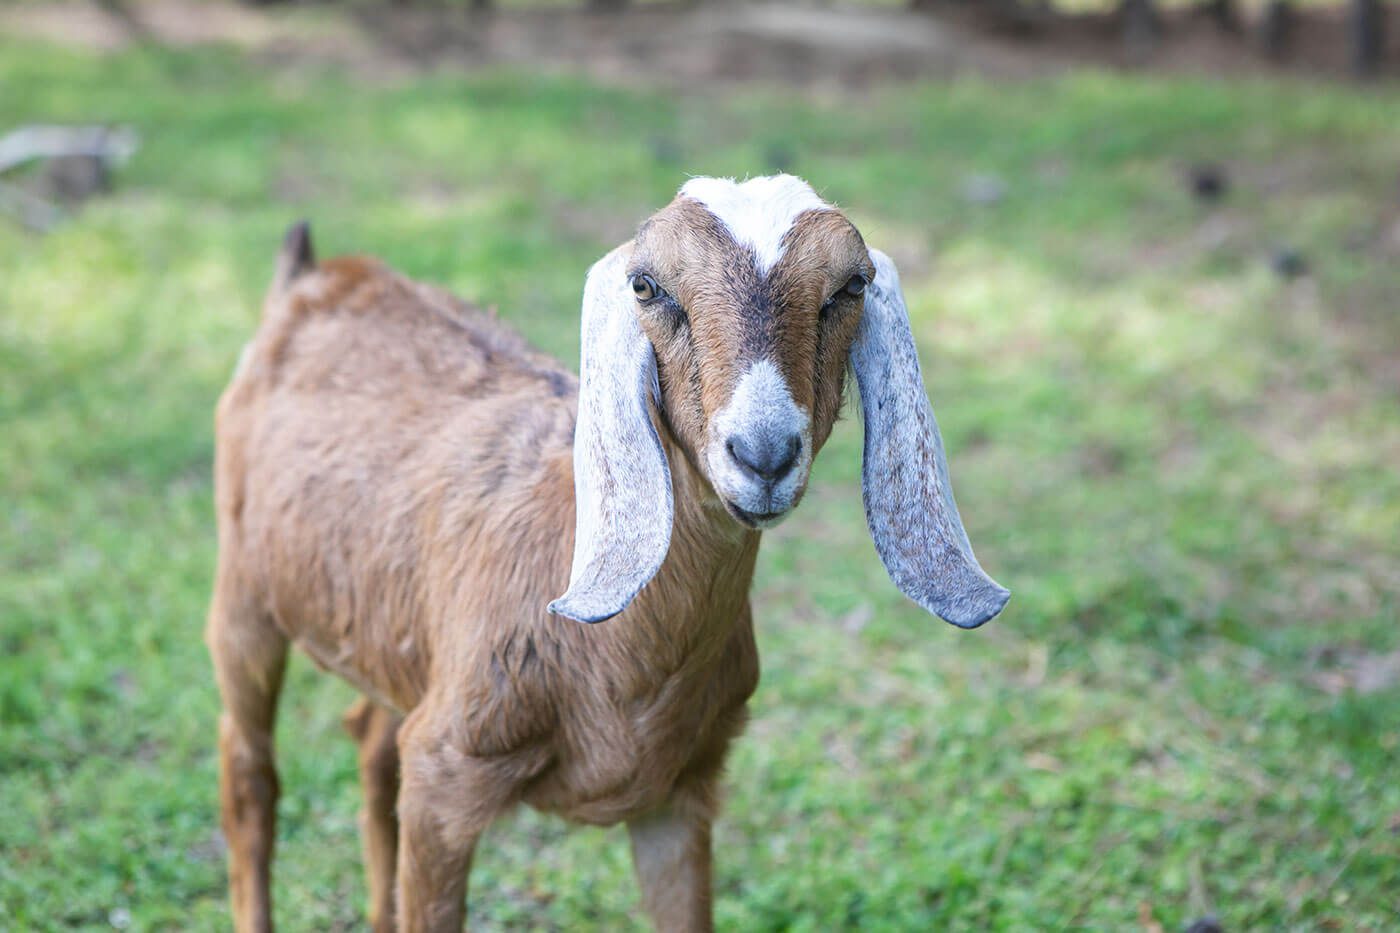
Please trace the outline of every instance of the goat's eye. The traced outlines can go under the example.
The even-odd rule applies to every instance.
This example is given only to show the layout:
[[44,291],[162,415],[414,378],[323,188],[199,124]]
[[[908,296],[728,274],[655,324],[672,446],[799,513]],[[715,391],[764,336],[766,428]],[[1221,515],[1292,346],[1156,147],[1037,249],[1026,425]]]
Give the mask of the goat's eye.
[[826,301],[823,306],[824,311],[831,309],[839,299],[846,296],[857,297],[862,296],[867,284],[866,278],[858,274],[851,277],[844,286]]
[[649,302],[665,294],[664,290],[660,287],[653,277],[644,273],[631,276],[631,287],[638,300],[644,302]]

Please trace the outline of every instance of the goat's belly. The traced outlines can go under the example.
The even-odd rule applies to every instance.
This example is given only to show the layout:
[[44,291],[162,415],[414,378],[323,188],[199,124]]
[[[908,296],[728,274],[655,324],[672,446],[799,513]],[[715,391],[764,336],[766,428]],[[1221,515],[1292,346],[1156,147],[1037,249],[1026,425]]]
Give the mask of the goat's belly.
[[274,616],[278,626],[290,641],[319,668],[342,679],[380,706],[402,715],[412,710],[421,700],[428,660],[419,647],[422,641],[409,624],[394,625],[382,620],[345,618],[343,613],[338,617],[332,606],[326,606],[322,612],[298,613],[276,610]]
[[354,657],[341,648],[327,648],[310,639],[302,637],[294,639],[294,643],[322,670],[340,677],[379,706],[401,715],[412,709],[416,703],[415,699],[407,697],[385,684],[378,683],[369,673],[358,668],[354,663]]
[[[412,710],[421,699],[429,664],[427,641],[411,600],[381,581],[394,579],[394,575],[364,564],[347,567],[331,546],[319,549],[299,539],[270,533],[261,539],[272,543],[260,569],[270,613],[280,631],[321,669],[342,678],[379,705],[402,714]],[[322,529],[304,522],[307,537]]]

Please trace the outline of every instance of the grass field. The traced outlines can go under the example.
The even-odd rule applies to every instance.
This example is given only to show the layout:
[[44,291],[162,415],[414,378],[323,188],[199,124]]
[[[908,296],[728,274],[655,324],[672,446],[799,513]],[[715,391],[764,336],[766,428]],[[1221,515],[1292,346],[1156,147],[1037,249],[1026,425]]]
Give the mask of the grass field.
[[[363,84],[331,70],[259,66],[225,50],[136,48],[109,57],[0,40],[0,127],[33,120],[130,122],[145,140],[110,195],[44,237],[0,225],[0,929],[215,929],[227,926],[213,750],[217,701],[200,635],[215,553],[210,480],[212,405],[252,328],[282,230],[308,215],[323,253],[365,250],[489,305],[571,366],[577,360],[577,302],[585,267],[693,173],[741,175],[786,168],[808,177],[900,263],[963,514],[983,564],[1015,594],[1002,618],[970,634],[925,617],[888,583],[866,535],[858,497],[860,422],[843,422],[821,458],[805,506],[763,545],[755,597],[765,668],[751,727],[730,761],[726,813],[717,831],[717,920],[731,930],[1172,929],[1212,912],[1230,929],[1394,929],[1400,917],[1400,630],[1400,92],[1081,73],[1014,85],[965,80],[815,97],[777,88],[667,93],[508,73]],[[288,931],[362,926],[355,759],[337,721],[352,692],[296,659],[278,732],[284,785],[275,884],[277,918]],[[479,856],[469,903],[479,928],[632,929],[636,895],[622,830],[575,829],[525,813],[494,828]],[[1199,206],[1180,183],[1184,165],[1224,159],[1235,184],[1220,207]],[[980,207],[963,194],[973,175],[994,175],[1005,197]],[[1286,281],[1268,263],[1279,248],[1298,250],[1309,273]]]

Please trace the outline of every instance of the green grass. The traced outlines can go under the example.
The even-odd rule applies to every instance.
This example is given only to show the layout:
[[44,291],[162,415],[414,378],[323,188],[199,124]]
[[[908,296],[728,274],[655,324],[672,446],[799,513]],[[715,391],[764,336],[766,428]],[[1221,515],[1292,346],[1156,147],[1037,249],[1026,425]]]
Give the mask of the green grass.
[[[510,73],[361,86],[333,71],[264,68],[215,48],[94,55],[0,41],[0,123],[102,119],[136,125],[145,143],[107,196],[43,238],[0,226],[0,929],[103,927],[128,912],[135,930],[226,927],[222,850],[216,830],[215,693],[200,636],[215,550],[210,487],[212,405],[255,321],[280,235],[293,218],[312,217],[321,252],[368,251],[489,305],[562,360],[577,360],[577,300],[585,267],[693,173],[748,174],[784,167],[806,175],[900,262],[965,521],[984,565],[1016,594],[1002,618],[970,634],[923,616],[887,580],[866,537],[858,496],[860,423],[843,422],[821,458],[804,508],[764,543],[755,594],[764,670],[751,728],[730,759],[727,809],[717,832],[717,919],[729,930],[1130,928],[1149,915],[1169,930],[1211,910],[1231,929],[1394,929],[1400,895],[1400,690],[1394,680],[1351,690],[1347,672],[1400,648],[1400,470],[1400,93],[1273,83],[1230,84],[1091,73],[999,86],[969,79],[804,100],[779,89],[667,94]],[[277,918],[288,930],[355,928],[363,922],[354,755],[337,722],[351,691],[296,661],[279,728],[284,785],[275,890]],[[491,831],[474,872],[470,907],[480,928],[627,928],[638,923],[624,835],[521,814]],[[1208,211],[1184,194],[1180,168],[1195,158],[1227,159],[1236,184],[1224,205]],[[996,174],[1007,186],[1001,204],[975,208],[959,192],[973,173]],[[1278,244],[1301,250],[1312,274],[1291,284],[1272,275],[1266,259]]]

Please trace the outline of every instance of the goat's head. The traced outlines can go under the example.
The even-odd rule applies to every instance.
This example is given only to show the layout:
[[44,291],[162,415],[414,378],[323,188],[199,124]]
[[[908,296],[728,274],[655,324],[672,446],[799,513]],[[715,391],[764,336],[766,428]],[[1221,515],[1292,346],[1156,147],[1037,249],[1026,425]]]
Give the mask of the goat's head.
[[601,621],[621,611],[659,568],[668,550],[673,510],[669,466],[652,421],[650,398],[662,423],[735,521],[751,529],[775,526],[796,505],[805,489],[813,457],[825,442],[839,413],[848,365],[859,381],[866,424],[864,488],[867,517],[878,552],[899,588],[932,612],[961,627],[975,627],[998,613],[1009,595],[977,565],[954,503],[938,429],[926,397],[896,270],[886,255],[867,249],[856,227],[798,178],[778,176],[737,183],[726,179],[694,178],[673,202],[643,224],[634,240],[609,254],[591,269],[584,295],[582,384],[575,452],[578,523],[571,586],[550,610],[583,621]]
[[628,286],[635,295],[640,326],[655,351],[665,422],[735,520],[750,528],[773,527],[794,507],[804,492],[813,456],[829,434],[838,413],[847,358],[860,315],[862,291],[875,272],[860,234],[841,214],[821,202],[806,184],[785,175],[736,185],[728,180],[696,179],[687,184],[675,201],[641,226],[626,264]]

